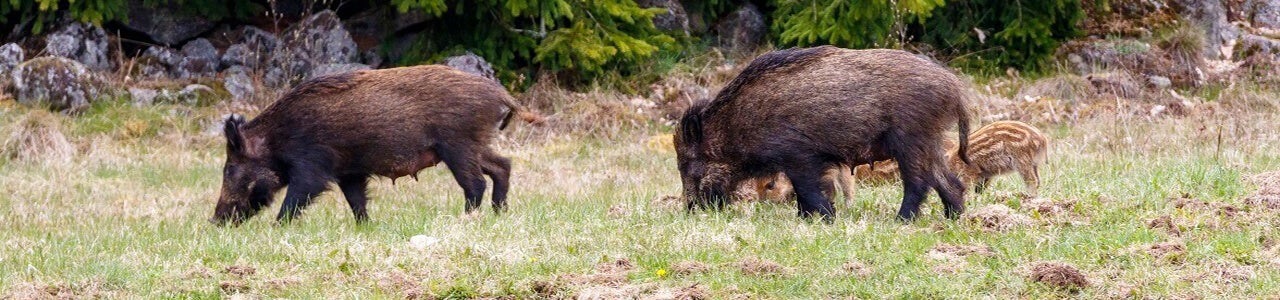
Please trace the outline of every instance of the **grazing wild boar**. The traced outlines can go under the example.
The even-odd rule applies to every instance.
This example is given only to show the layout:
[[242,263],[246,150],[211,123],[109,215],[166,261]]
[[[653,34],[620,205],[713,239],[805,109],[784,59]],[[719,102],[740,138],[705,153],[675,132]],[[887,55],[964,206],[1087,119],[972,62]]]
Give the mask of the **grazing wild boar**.
[[509,186],[511,161],[495,153],[489,146],[491,140],[516,115],[529,122],[536,122],[536,116],[522,111],[505,89],[492,81],[445,66],[421,66],[353,72],[320,77],[301,83],[268,107],[256,118],[247,122],[242,117],[234,116],[226,120],[227,157],[221,193],[211,221],[220,225],[229,221],[237,225],[271,203],[274,193],[288,187],[277,221],[288,221],[298,214],[319,194],[325,191],[329,182],[336,182],[346,199],[357,222],[366,222],[366,185],[372,175],[396,178],[415,175],[421,170],[444,162],[463,190],[466,201],[465,210],[469,212],[479,207],[486,187],[485,174],[493,181],[492,201],[495,211],[503,211]]
[[[790,200],[795,196],[793,188],[786,176],[781,173],[776,173],[771,175],[749,180],[754,185],[757,196],[760,200],[773,201],[785,201]],[[855,188],[854,183],[854,179],[849,168],[842,164],[837,168],[828,169],[824,174],[822,180],[823,196],[833,200],[838,191],[847,201],[852,199]]]
[[923,58],[898,50],[852,50],[823,46],[770,52],[755,59],[711,100],[696,102],[685,112],[676,127],[677,163],[688,208],[723,208],[729,200],[727,193],[747,179],[783,172],[791,182],[798,197],[798,216],[820,215],[829,222],[832,215],[832,203],[822,195],[823,173],[839,164],[856,165],[892,158],[899,162],[905,191],[898,217],[913,220],[929,190],[938,190],[948,217],[958,217],[964,210],[964,187],[947,167],[942,147],[944,131],[952,124],[959,124],[959,140],[967,141],[967,118],[963,83],[947,69]]
[[950,168],[958,173],[964,183],[973,185],[975,192],[980,193],[984,190],[993,176],[1017,171],[1022,178],[1027,189],[1027,194],[1034,197],[1039,192],[1038,166],[1043,163],[1046,157],[1048,145],[1048,138],[1035,128],[1022,122],[1012,121],[998,121],[982,127],[970,135],[969,146],[965,153],[971,162],[965,163],[956,155],[960,149],[950,149],[948,153]]

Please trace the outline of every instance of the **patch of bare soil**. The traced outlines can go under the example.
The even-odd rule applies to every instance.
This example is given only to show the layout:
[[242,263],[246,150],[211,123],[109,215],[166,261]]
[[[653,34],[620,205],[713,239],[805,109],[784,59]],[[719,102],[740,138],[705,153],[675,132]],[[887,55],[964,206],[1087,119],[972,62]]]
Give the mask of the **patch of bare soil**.
[[611,218],[623,218],[631,216],[632,210],[624,204],[616,204],[611,206],[608,210],[607,215]]
[[1181,236],[1182,231],[1175,223],[1171,215],[1164,215],[1155,218],[1147,222],[1147,228],[1154,229],[1161,229],[1171,235],[1176,236]]
[[1247,281],[1253,278],[1255,274],[1252,266],[1242,265],[1224,262],[1218,262],[1210,265],[1207,270],[1202,271],[1183,276],[1182,279],[1189,282],[1206,281],[1225,283],[1238,283]]
[[864,278],[869,276],[874,272],[871,268],[865,264],[859,261],[855,260],[845,262],[841,267],[841,270],[846,274],[848,274],[858,278]]
[[948,256],[965,257],[970,255],[989,256],[994,256],[995,254],[989,246],[981,245],[955,245],[944,243],[940,243],[928,252],[930,256]]
[[245,293],[251,290],[249,286],[246,282],[237,280],[231,280],[227,281],[223,281],[218,285],[222,291],[227,294]]
[[1134,252],[1144,252],[1156,258],[1165,259],[1175,262],[1182,262],[1185,258],[1186,246],[1181,240],[1174,240],[1172,241],[1160,242],[1147,245],[1142,245],[1130,250]]
[[275,278],[264,281],[265,285],[269,287],[276,290],[282,290],[299,284],[302,282],[302,278],[297,276],[287,276],[285,277]]
[[421,299],[426,295],[424,289],[419,285],[418,280],[400,270],[395,270],[388,272],[380,272],[373,275],[377,280],[376,285],[381,289],[389,293],[402,295],[407,299]]
[[1190,198],[1190,195],[1185,194],[1181,197],[1171,198],[1169,200],[1175,208],[1186,211],[1209,212],[1213,212],[1225,217],[1235,217],[1242,214],[1244,210],[1226,203],[1210,202]]
[[710,266],[702,262],[690,260],[685,260],[672,265],[671,268],[674,275],[684,276],[705,273],[710,270]]
[[700,300],[711,299],[710,293],[706,286],[695,282],[694,284],[676,289],[664,288],[660,289],[650,294],[644,295],[638,299],[647,300]]
[[1074,207],[1076,203],[1075,199],[1070,199],[1059,201],[1047,198],[1032,198],[1023,202],[1023,206],[1044,216],[1057,216],[1071,211]]
[[1245,204],[1252,208],[1274,210],[1280,210],[1280,171],[1273,171],[1252,176],[1248,180],[1259,188],[1244,200]]
[[61,283],[49,284],[44,284],[32,282],[25,282],[16,284],[4,294],[0,295],[0,299],[92,299],[107,298],[111,296],[110,289],[100,280],[88,280],[74,284]]
[[1006,206],[998,204],[994,204],[972,210],[964,214],[963,219],[978,225],[985,231],[1004,231],[1013,229],[1019,227],[1027,226],[1032,224],[1031,218],[1025,215],[1021,214]]
[[233,265],[226,267],[223,271],[224,273],[238,277],[243,277],[252,275],[256,273],[256,268],[251,266],[243,265]]
[[1070,265],[1059,262],[1049,262],[1044,261],[1033,263],[1030,267],[1030,272],[1029,279],[1035,282],[1041,283],[1054,288],[1070,291],[1077,291],[1090,285],[1090,283],[1084,274],[1076,268]]
[[788,272],[787,268],[782,265],[772,261],[763,259],[756,257],[748,257],[732,264],[733,266],[739,269],[743,274],[751,276],[771,276],[784,275]]
[[211,278],[214,276],[213,270],[206,267],[200,266],[196,266],[184,272],[183,278],[186,279]]

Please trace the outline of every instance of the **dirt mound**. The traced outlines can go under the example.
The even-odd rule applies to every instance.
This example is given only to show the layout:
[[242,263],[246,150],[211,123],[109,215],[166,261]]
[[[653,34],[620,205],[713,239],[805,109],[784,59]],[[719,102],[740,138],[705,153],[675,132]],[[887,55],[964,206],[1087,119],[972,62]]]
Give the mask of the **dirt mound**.
[[654,198],[650,201],[650,205],[656,207],[664,209],[671,209],[682,208],[684,207],[684,203],[683,199],[679,196],[673,195],[665,195]]
[[871,268],[865,264],[855,260],[851,260],[841,265],[841,270],[847,274],[854,276],[858,278],[864,278],[870,276],[873,272]]
[[1068,264],[1057,262],[1037,262],[1031,265],[1029,279],[1033,281],[1041,283],[1054,288],[1072,291],[1077,291],[1085,287],[1089,286],[1089,282],[1085,275],[1076,268]]
[[711,299],[710,293],[705,285],[695,283],[693,285],[681,288],[674,293],[674,300],[700,300]]
[[1252,266],[1240,265],[1229,262],[1214,262],[1206,270],[1199,272],[1183,276],[1182,279],[1189,282],[1210,281],[1224,283],[1236,283],[1245,282],[1253,278],[1256,274]]
[[243,277],[252,275],[256,273],[256,268],[251,266],[243,265],[232,265],[225,268],[222,273],[224,273],[238,277]]
[[1156,258],[1165,259],[1176,262],[1180,262],[1185,258],[1186,246],[1181,240],[1174,240],[1173,241],[1159,242],[1151,244],[1139,246],[1130,250],[1134,252],[1144,252]]
[[424,295],[425,291],[419,284],[417,279],[402,271],[398,270],[388,272],[378,273],[373,276],[377,279],[376,283],[379,288],[391,294],[398,294],[403,296],[407,299],[413,299],[420,298]]
[[44,284],[29,282],[19,283],[14,285],[8,290],[4,294],[0,294],[0,299],[88,299],[113,298],[108,287],[103,281],[94,279],[73,284],[62,283],[50,284]]
[[597,273],[627,273],[633,270],[635,266],[633,262],[626,258],[620,258],[610,262],[604,262],[596,265],[595,269]]
[[1245,203],[1251,208],[1276,210],[1280,210],[1280,171],[1274,171],[1251,176],[1248,180],[1259,188],[1256,191],[1245,199]]
[[1176,225],[1173,219],[1170,215],[1164,215],[1153,219],[1147,222],[1147,228],[1154,229],[1162,229],[1171,235],[1176,236],[1180,236],[1182,232],[1180,228]]
[[787,272],[787,268],[773,261],[763,259],[756,257],[748,257],[732,264],[737,268],[745,275],[754,276],[768,276],[785,275]]
[[1004,231],[1019,227],[1031,225],[1033,221],[1028,216],[1018,213],[1006,206],[998,204],[994,204],[971,210],[964,215],[963,219],[976,224],[986,231]]
[[1024,201],[1022,206],[1045,216],[1054,216],[1069,212],[1075,207],[1076,200],[1070,199],[1059,201],[1046,198],[1035,198]]
[[689,260],[685,260],[672,265],[671,268],[674,274],[683,276],[704,273],[708,272],[710,268],[707,264],[697,261]]
[[1243,213],[1243,210],[1235,206],[1229,204],[1216,202],[1208,202],[1191,198],[1190,195],[1184,194],[1183,196],[1168,199],[1175,208],[1186,211],[1209,212],[1213,212],[1225,217],[1234,217]]
[[246,282],[237,280],[232,280],[228,281],[224,281],[220,282],[219,287],[224,293],[228,294],[232,294],[245,293],[250,291],[250,287]]

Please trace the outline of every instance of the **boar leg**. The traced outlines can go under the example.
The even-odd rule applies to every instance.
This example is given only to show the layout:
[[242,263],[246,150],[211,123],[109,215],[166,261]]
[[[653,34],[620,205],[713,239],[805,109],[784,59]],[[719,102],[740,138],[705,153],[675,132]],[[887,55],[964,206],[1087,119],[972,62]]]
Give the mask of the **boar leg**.
[[1029,196],[1036,197],[1038,193],[1039,180],[1038,175],[1038,167],[1034,166],[1024,167],[1020,169],[1020,175],[1022,178],[1026,187]]
[[458,184],[462,187],[466,203],[464,211],[468,213],[472,212],[480,206],[486,186],[481,165],[481,158],[477,151],[474,151],[475,147],[448,145],[441,144],[437,147],[437,151],[443,161],[450,170]]
[[986,189],[990,182],[991,177],[982,176],[976,179],[974,186],[974,190],[975,194],[981,194]]
[[367,189],[368,175],[364,174],[357,174],[340,177],[338,185],[343,194],[353,213],[355,221],[359,224],[367,222],[368,217],[366,209],[367,197],[366,191]]
[[281,223],[286,223],[290,221],[299,214],[304,208],[310,204],[313,198],[326,190],[329,181],[320,175],[322,172],[299,167],[296,165],[290,169],[286,195],[280,211],[277,217],[277,221]]
[[485,152],[484,157],[485,161],[482,165],[483,173],[487,175],[493,182],[493,189],[492,194],[493,208],[496,213],[500,213],[506,211],[506,200],[509,187],[509,182],[511,166],[510,159],[496,155],[491,150]]
[[[825,222],[832,222],[833,207],[831,201],[824,196],[824,185],[830,184],[823,180],[823,174],[826,168],[816,167],[802,167],[798,168],[789,168],[786,173],[797,196],[797,201],[799,210],[798,215],[803,218],[808,218],[816,214],[820,215]],[[811,166],[821,166],[818,164],[808,164]]]
[[943,161],[939,160],[934,164],[933,174],[934,174],[931,184],[938,193],[943,203],[946,216],[951,219],[956,219],[963,213],[965,204],[964,194],[966,189],[961,180],[947,168]]

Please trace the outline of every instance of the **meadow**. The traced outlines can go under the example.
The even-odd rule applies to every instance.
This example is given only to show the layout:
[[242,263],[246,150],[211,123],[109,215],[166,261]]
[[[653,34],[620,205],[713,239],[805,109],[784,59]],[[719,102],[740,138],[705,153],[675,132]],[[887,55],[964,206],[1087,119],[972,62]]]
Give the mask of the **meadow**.
[[[1053,140],[1048,161],[1042,169],[1040,198],[1024,198],[1016,175],[1000,177],[985,194],[969,194],[967,215],[957,220],[944,219],[936,195],[931,195],[922,217],[908,224],[895,219],[902,191],[900,185],[859,186],[855,199],[840,200],[833,224],[796,218],[794,203],[741,202],[722,212],[687,212],[674,196],[681,192],[673,152],[666,140],[671,128],[660,122],[619,123],[592,127],[569,107],[548,113],[552,126],[516,125],[495,146],[515,163],[509,213],[497,215],[486,205],[481,213],[463,214],[462,192],[444,167],[427,168],[417,178],[377,179],[370,185],[370,223],[357,226],[339,192],[324,193],[296,222],[280,225],[273,220],[280,201],[240,227],[215,227],[208,222],[218,195],[225,145],[215,125],[227,108],[172,105],[135,106],[124,100],[102,100],[82,116],[69,117],[4,103],[0,115],[5,143],[0,170],[0,298],[435,298],[738,299],[827,298],[1160,298],[1248,299],[1280,296],[1280,174],[1280,141],[1280,114],[1274,109],[1232,109],[1241,106],[1206,101],[1180,114],[1117,113],[1055,122],[1033,122]],[[1063,285],[1041,280],[1034,270],[1042,263],[1071,266],[1085,279],[1081,285]],[[975,101],[976,117],[997,115],[990,101]]]

